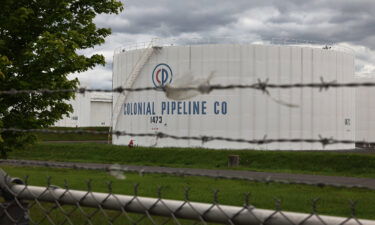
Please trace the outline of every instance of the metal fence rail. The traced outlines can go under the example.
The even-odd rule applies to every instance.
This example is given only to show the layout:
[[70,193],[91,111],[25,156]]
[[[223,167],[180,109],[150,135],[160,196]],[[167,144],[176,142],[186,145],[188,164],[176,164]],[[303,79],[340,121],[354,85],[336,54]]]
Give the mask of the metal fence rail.
[[[49,184],[45,187],[31,186],[23,183],[22,180],[9,177],[4,171],[0,170],[0,186],[1,194],[7,202],[0,204],[0,224],[89,224],[93,224],[94,217],[99,215],[101,221],[107,224],[189,224],[203,223],[234,224],[259,224],[280,225],[293,224],[308,225],[322,224],[373,225],[375,221],[356,219],[354,211],[352,216],[348,218],[318,215],[313,207],[313,212],[309,214],[281,211],[279,207],[273,210],[258,209],[249,204],[248,198],[246,198],[243,207],[220,205],[217,200],[217,192],[212,204],[191,202],[187,193],[184,201],[168,200],[162,198],[159,191],[158,198],[150,198],[138,196],[136,188],[133,196],[125,195],[116,195],[111,192],[105,193],[92,192],[90,188],[86,191],[71,190],[67,188],[60,188]],[[37,207],[42,214],[35,219],[30,211],[31,207]],[[81,222],[77,223],[73,215],[79,215]],[[54,220],[56,212],[61,217],[59,221]],[[87,208],[92,208],[92,211],[87,211]]]

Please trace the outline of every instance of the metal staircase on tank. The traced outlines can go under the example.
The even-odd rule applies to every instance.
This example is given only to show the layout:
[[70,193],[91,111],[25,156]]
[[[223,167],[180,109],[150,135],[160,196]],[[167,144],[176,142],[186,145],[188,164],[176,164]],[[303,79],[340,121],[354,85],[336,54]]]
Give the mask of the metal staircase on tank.
[[[150,59],[155,52],[161,49],[162,48],[158,46],[154,46],[153,40],[147,48],[146,48],[134,67],[128,78],[121,87],[126,88],[132,88],[135,82],[141,73],[145,65]],[[119,93],[114,109],[113,107],[112,120],[112,125],[110,128],[110,133],[114,130],[116,130],[120,114],[122,107],[126,100],[129,94],[130,93],[126,91],[120,94]]]

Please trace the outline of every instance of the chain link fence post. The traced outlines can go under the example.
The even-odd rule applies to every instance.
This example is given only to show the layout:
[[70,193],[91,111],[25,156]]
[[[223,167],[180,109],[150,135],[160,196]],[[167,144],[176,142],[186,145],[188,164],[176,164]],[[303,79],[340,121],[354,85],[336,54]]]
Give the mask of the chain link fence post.
[[23,180],[16,178],[11,178],[6,175],[4,171],[0,170],[0,185],[0,197],[2,197],[4,201],[0,203],[0,225],[7,225],[11,224],[24,225],[29,225],[29,216],[28,203],[22,200],[16,199],[16,197],[8,187],[9,184],[24,184]]

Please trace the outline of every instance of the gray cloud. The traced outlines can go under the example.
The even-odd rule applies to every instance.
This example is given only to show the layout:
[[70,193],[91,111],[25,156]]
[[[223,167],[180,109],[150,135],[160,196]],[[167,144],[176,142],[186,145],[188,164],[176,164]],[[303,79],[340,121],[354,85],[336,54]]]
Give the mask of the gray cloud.
[[[374,36],[375,30],[375,19],[372,15],[375,10],[375,2],[367,0],[334,0],[326,1],[274,0],[257,1],[239,0],[234,2],[225,0],[193,0],[185,1],[163,0],[158,1],[140,0],[124,1],[127,7],[122,16],[124,19],[112,24],[114,32],[133,34],[148,34],[161,37],[177,36],[183,33],[215,33],[218,29],[226,27],[234,29],[240,20],[247,15],[250,10],[265,14],[264,16],[251,18],[260,22],[264,25],[261,29],[252,29],[248,31],[256,31],[261,38],[273,35],[274,37],[281,33],[291,38],[297,38],[335,41],[336,42],[352,42],[358,44],[372,44],[368,47],[375,48],[375,44],[365,43],[365,37]],[[270,15],[266,20],[267,14],[266,8],[273,8],[278,15]],[[231,35],[232,29],[228,29],[227,35]],[[233,31],[237,33],[238,29]],[[296,29],[297,25],[301,26]]]
[[111,25],[114,32],[133,34],[144,34],[146,33],[159,36],[165,36],[178,35],[181,33],[187,33],[204,31],[235,22],[237,19],[234,13],[241,4],[234,4],[227,1],[223,1],[219,4],[215,1],[211,0],[207,1],[166,1],[164,0],[160,1],[139,0],[135,1],[125,1],[126,9],[122,17],[127,19],[112,21]]
[[346,47],[354,49],[358,57],[357,73],[375,73],[374,59],[375,49],[375,18],[373,14],[375,10],[375,0],[315,0],[311,1],[291,0],[238,0],[234,1],[222,0],[191,0],[187,1],[165,0],[124,0],[125,6],[124,12],[119,15],[101,15],[97,17],[96,22],[99,27],[112,27],[113,35],[107,38],[106,44],[83,52],[88,55],[96,53],[104,54],[109,64],[105,67],[98,70],[101,74],[105,73],[105,78],[90,77],[86,74],[94,74],[92,71],[82,74],[86,83],[94,87],[103,86],[103,80],[107,86],[110,79],[113,49],[131,43],[149,40],[153,37],[170,38],[209,38],[218,41],[223,37],[230,37],[234,39],[245,39],[249,41],[262,40],[269,40],[273,38],[279,38],[305,40],[316,42],[328,42],[345,43]]

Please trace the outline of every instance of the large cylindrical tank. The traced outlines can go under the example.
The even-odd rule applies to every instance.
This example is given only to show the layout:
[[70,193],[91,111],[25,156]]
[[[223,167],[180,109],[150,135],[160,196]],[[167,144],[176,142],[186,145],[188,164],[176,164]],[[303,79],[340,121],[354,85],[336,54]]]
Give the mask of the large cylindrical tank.
[[[371,142],[375,142],[375,89],[372,87],[361,87],[356,89],[356,140],[360,142],[362,141]],[[359,83],[375,83],[375,77],[355,77],[355,81]],[[365,145],[360,145],[356,147],[374,148],[375,146]]]
[[[232,89],[214,91],[206,95],[199,95],[186,100],[179,100],[168,99],[163,91],[133,92],[125,93],[125,97],[119,97],[119,93],[114,95],[114,105],[120,105],[118,112],[114,109],[113,129],[135,133],[149,133],[160,132],[180,136],[215,136],[246,139],[280,138],[285,139],[319,139],[319,137],[354,140],[355,136],[354,90],[346,88],[331,88],[327,90],[291,88],[293,89],[268,89],[269,94],[253,89],[240,90]],[[350,54],[329,49],[295,46],[236,44],[218,44],[214,45],[164,46],[160,48],[116,52],[114,56],[113,87],[123,86],[134,87],[150,87],[169,84],[173,86],[176,81],[197,78],[207,79],[211,75],[208,83],[221,85],[238,84],[254,84],[259,80],[277,84],[306,83],[319,83],[323,77],[324,81],[352,82],[354,72],[354,57]],[[219,149],[310,150],[323,149],[320,143],[273,143],[261,145],[220,141],[212,141],[206,142],[190,140],[158,139],[154,137],[145,137],[113,136],[113,145],[127,145],[131,139],[139,146],[174,147],[199,147]],[[354,145],[335,144],[326,146],[324,149],[353,149]]]
[[75,98],[68,101],[66,103],[71,105],[73,109],[73,112],[68,115],[70,116],[63,116],[63,118],[55,123],[54,126],[59,127],[89,127],[91,126],[90,122],[91,104],[90,98],[91,94],[87,93],[88,94],[84,94],[76,93]]

